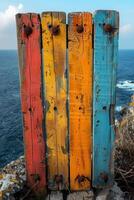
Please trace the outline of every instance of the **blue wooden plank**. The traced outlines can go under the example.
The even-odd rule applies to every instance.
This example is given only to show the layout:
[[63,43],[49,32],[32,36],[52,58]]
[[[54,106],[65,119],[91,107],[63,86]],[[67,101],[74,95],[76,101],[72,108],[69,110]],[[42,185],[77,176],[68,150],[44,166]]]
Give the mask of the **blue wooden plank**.
[[112,185],[113,181],[113,154],[114,134],[115,136],[114,129],[114,112],[115,98],[116,76],[116,71],[118,60],[118,43],[119,17],[119,13],[115,11],[106,11],[100,10],[95,12],[94,19],[94,80],[93,111],[93,187],[103,187],[107,186]]

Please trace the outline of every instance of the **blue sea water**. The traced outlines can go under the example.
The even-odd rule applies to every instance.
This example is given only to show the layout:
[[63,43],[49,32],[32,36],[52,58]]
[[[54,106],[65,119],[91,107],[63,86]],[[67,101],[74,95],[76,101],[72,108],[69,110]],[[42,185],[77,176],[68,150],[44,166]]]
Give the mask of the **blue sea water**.
[[[13,160],[19,157],[23,152],[23,145],[22,126],[21,109],[20,102],[19,87],[19,83],[18,62],[17,51],[13,50],[0,50],[0,167],[1,167]],[[131,95],[134,94],[134,50],[120,50],[119,53],[119,64],[117,72],[117,110],[122,106],[127,105],[130,100]]]
[[120,50],[119,53],[119,64],[117,70],[117,88],[116,95],[117,109],[121,106],[126,106],[130,101],[131,96],[134,94],[134,50]]
[[0,54],[0,167],[5,165],[6,164],[10,161],[15,159],[20,155],[23,153],[22,131],[22,124],[20,108],[19,84],[18,66],[17,51],[2,51],[1,49]]

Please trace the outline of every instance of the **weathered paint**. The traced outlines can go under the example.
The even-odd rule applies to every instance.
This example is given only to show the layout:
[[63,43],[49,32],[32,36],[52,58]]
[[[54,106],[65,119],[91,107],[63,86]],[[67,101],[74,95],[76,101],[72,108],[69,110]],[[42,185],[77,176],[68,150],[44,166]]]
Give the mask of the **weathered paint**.
[[69,99],[70,97],[69,106],[69,122],[70,144],[70,186],[71,190],[85,190],[90,188],[91,174],[91,139],[92,125],[91,127],[92,121],[92,55],[92,15],[89,13],[70,13],[68,19],[69,17],[68,34],[68,38],[69,44],[68,42],[69,68]]
[[118,59],[118,40],[119,20],[119,16],[118,12],[114,11],[104,11],[100,10],[95,13],[94,18],[94,80],[93,115],[93,186],[98,187],[104,187],[113,184],[113,156],[114,130],[114,116],[113,116],[115,101],[115,96],[116,74],[116,70]]
[[18,39],[18,43],[20,74],[20,85],[21,99],[23,118],[24,137],[25,149],[26,167],[27,175],[27,179],[28,185],[36,192],[40,192],[37,194],[45,193],[46,185],[45,161],[45,147],[43,133],[43,113],[41,85],[41,52],[40,43],[41,39],[40,32],[40,18],[38,14],[17,14],[16,16]]
[[45,115],[46,132],[47,146],[47,167],[48,185],[49,189],[55,190],[60,189],[68,189],[68,139],[67,116],[67,111],[66,107],[67,99],[67,84],[66,69],[67,71],[66,64],[66,14],[59,12],[44,12],[42,15],[42,29],[43,47],[44,69],[44,82],[45,106],[47,107]]

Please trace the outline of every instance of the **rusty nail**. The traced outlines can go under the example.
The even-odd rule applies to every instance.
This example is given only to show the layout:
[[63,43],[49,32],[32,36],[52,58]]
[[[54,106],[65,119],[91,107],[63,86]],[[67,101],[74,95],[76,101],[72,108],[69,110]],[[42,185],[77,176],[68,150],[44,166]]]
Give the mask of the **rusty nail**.
[[90,182],[90,179],[87,177],[83,175],[80,176],[79,174],[75,179],[76,182],[77,180],[79,184],[80,184],[86,180]]
[[84,176],[79,176],[78,179],[78,183],[84,182],[85,178]]
[[110,24],[105,24],[103,25],[105,32],[112,33],[114,30],[113,26]]
[[82,33],[84,30],[83,25],[78,25],[77,27],[77,31],[78,33]]
[[56,36],[57,35],[60,33],[60,29],[59,25],[52,27],[52,34]]
[[108,181],[108,177],[107,173],[103,172],[104,173],[100,173],[100,176],[102,180],[104,180],[105,183],[109,182]]
[[63,183],[63,176],[61,175],[55,175],[54,181],[55,179],[56,184]]
[[24,24],[24,31],[27,37],[29,37],[32,33],[33,31],[31,27],[29,26],[25,26]]

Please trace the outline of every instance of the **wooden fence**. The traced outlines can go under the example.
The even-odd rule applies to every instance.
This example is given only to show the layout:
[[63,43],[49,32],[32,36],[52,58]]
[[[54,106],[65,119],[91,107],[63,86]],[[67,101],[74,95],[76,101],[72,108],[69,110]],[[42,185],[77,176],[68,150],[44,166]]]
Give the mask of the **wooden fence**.
[[117,11],[105,11],[99,10],[93,15],[87,12],[83,12],[70,13],[67,20],[64,12],[43,12],[41,16],[35,13],[21,14],[16,14],[20,75],[20,85],[22,108],[25,150],[27,177],[28,185],[38,193],[46,193],[46,189],[55,190],[69,190],[73,191],[82,190],[87,190],[93,187],[101,188],[112,185],[113,181],[113,159],[114,129],[114,114],[115,94],[116,70],[118,59],[118,47],[119,15]]

